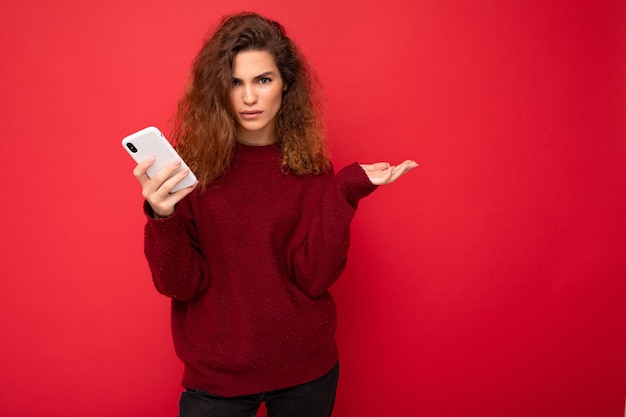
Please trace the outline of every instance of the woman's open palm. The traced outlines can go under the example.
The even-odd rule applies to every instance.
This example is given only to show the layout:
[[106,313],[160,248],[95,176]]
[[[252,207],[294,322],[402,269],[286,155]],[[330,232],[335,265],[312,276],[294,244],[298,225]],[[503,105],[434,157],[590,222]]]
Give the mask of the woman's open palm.
[[360,164],[373,184],[378,185],[390,184],[394,182],[399,178],[419,165],[413,160],[406,160],[403,162],[394,166],[386,162],[381,162],[370,164]]

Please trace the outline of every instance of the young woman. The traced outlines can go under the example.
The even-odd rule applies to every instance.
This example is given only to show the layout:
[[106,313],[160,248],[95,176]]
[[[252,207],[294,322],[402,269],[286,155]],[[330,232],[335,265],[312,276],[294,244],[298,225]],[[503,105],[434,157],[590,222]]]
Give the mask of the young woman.
[[335,342],[336,312],[333,299],[328,290],[345,268],[349,239],[349,228],[359,201],[383,184],[391,183],[418,165],[408,160],[394,167],[386,163],[347,166],[334,175],[327,153],[313,78],[300,52],[278,23],[255,14],[245,13],[225,18],[197,55],[188,89],[179,106],[174,134],[177,149],[199,179],[198,185],[170,194],[171,189],[189,172],[183,171],[169,178],[180,163],[170,164],[151,179],[145,173],[153,160],[139,162],[134,172],[146,200],[145,252],[157,290],[172,299],[172,330],[176,352],[185,365],[180,416],[252,416],[264,401],[270,416],[331,416],[338,377],[338,354]]

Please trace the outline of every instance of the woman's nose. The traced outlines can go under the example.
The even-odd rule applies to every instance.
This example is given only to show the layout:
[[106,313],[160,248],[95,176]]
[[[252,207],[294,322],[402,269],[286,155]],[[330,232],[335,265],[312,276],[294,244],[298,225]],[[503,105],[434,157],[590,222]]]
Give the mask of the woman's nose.
[[251,86],[246,86],[243,90],[243,101],[245,105],[250,105],[255,104],[257,99],[256,94]]

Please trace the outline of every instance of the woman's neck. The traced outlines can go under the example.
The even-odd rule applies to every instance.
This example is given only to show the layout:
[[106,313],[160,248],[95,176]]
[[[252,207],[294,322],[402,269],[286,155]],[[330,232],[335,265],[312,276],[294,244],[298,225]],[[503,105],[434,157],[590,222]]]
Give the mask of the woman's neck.
[[264,146],[274,144],[277,140],[275,131],[275,127],[272,125],[259,130],[250,131],[252,130],[243,129],[239,126],[237,130],[237,141],[243,144],[253,146]]

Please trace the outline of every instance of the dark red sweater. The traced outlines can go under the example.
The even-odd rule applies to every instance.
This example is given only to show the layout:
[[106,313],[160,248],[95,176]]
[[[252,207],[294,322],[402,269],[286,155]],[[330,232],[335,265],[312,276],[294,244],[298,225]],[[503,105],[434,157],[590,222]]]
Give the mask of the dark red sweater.
[[148,204],[145,211],[149,218],[145,230],[145,252],[157,290],[172,299],[172,329],[175,349],[185,366],[183,385],[188,388],[198,388],[222,396],[232,396],[256,393],[288,387],[314,380],[330,370],[338,359],[335,341],[336,313],[334,302],[328,290],[344,269],[349,243],[350,224],[359,200],[376,189],[356,162],[340,171],[336,175],[302,176],[281,173],[280,150],[273,146],[256,147],[238,144],[229,172],[211,184],[203,194],[197,189],[180,202],[174,215],[165,219],[152,219]]

